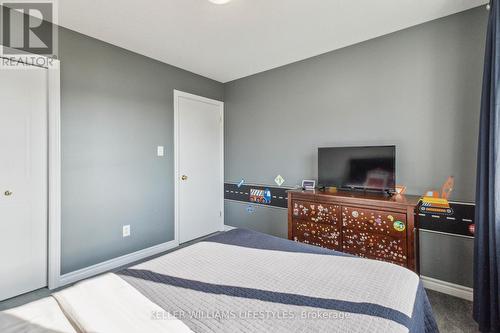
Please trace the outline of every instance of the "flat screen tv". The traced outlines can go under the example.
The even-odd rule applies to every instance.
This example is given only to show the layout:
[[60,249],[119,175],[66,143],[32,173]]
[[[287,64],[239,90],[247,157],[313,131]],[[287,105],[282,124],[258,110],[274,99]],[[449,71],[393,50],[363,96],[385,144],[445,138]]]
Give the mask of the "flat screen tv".
[[341,189],[379,191],[395,193],[395,164],[396,146],[341,147],[318,148],[318,185],[321,187],[336,187]]

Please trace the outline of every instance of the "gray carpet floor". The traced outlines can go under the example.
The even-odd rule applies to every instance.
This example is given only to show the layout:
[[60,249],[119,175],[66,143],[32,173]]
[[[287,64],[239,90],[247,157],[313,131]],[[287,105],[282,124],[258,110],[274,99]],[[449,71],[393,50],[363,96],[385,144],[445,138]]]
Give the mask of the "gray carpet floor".
[[[430,290],[426,290],[433,309],[435,317],[441,333],[447,333],[478,332],[477,327],[471,316],[472,310],[472,304],[471,302]],[[6,309],[18,306],[50,295],[50,291],[44,288],[1,302],[0,303],[0,311]]]
[[477,325],[472,318],[472,302],[437,292],[431,290],[427,290],[428,297],[432,306],[433,310],[440,332],[444,333],[479,332]]
[[41,288],[43,289],[36,290],[7,300],[0,302],[0,311],[19,306],[48,296],[52,293],[48,288]]

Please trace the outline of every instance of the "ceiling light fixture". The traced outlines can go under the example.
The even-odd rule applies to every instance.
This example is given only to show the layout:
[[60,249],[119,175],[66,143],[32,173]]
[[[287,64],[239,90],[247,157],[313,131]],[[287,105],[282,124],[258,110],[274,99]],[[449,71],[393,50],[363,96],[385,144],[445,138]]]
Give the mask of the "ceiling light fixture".
[[232,0],[208,0],[211,2],[215,4],[221,5],[224,4],[228,3]]

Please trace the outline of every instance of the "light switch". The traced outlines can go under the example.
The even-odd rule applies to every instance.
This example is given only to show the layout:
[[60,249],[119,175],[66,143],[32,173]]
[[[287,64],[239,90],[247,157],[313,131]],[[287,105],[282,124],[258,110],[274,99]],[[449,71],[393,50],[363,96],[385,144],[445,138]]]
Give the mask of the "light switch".
[[157,149],[157,156],[159,157],[163,157],[164,155],[164,147],[162,146],[158,146]]
[[122,235],[124,237],[129,237],[131,232],[131,230],[130,225],[125,225],[123,226]]

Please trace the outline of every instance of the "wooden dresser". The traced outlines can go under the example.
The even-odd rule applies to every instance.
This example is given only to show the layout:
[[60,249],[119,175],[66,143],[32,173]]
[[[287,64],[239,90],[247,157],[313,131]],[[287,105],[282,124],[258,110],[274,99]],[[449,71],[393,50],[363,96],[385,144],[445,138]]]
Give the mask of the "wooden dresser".
[[415,244],[417,244],[415,228],[414,216],[419,197],[415,196],[396,195],[391,197],[380,194],[342,191],[311,191],[293,190],[288,192],[288,238],[297,241],[369,258],[390,262],[406,267],[417,272]]

